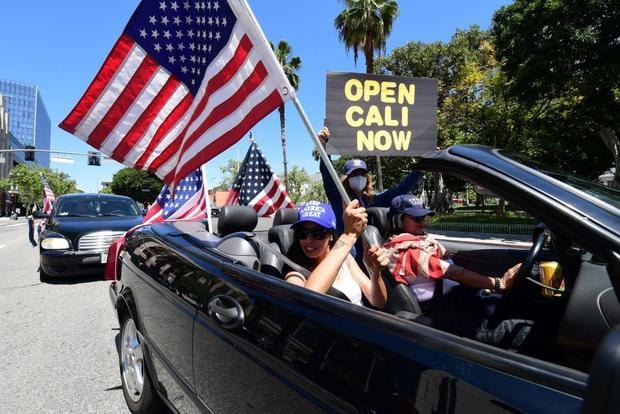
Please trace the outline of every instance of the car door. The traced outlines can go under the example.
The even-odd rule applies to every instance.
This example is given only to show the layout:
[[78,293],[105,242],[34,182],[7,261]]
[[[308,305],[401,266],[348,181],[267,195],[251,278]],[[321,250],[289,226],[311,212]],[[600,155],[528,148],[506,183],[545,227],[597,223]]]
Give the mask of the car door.
[[194,335],[194,369],[198,396],[215,412],[260,411],[277,412],[306,411],[417,412],[546,412],[557,409],[566,412],[579,412],[587,379],[585,374],[438,331],[430,327],[361,307],[298,287],[203,252],[194,259],[203,271],[195,281],[198,306]]
[[[140,324],[140,331],[146,340],[154,368],[155,382],[163,393],[177,409],[186,412],[196,411],[192,401],[194,397],[194,388],[192,358],[192,343],[193,325],[196,308],[187,285],[190,278],[192,269],[186,265],[186,261],[172,249],[163,245],[160,239],[150,232],[135,232],[128,241],[127,248],[130,254],[129,271],[123,271],[123,281],[131,290]],[[134,278],[139,280],[132,280],[127,278]]]

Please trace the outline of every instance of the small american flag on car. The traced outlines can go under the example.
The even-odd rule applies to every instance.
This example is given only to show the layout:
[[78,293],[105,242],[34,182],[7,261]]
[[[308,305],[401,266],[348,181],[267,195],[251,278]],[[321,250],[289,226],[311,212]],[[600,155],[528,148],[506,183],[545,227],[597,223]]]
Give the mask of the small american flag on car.
[[173,196],[169,185],[164,185],[157,199],[149,209],[145,217],[144,224],[160,222],[167,220],[188,220],[205,218],[206,204],[206,197],[204,184],[200,168],[197,169],[177,184]]
[[288,99],[294,91],[245,1],[241,0],[193,1],[142,0],[95,78],[71,113],[60,124],[61,128],[79,137],[108,156],[128,166],[153,172],[166,183],[175,183],[238,141],[254,125]]
[[41,177],[43,188],[43,212],[48,215],[52,211],[53,205],[56,199],[54,194],[49,185],[46,179],[42,175]]
[[253,207],[257,212],[260,217],[269,216],[273,214],[278,208],[295,207],[288,194],[278,177],[272,170],[269,164],[255,141],[252,141],[251,145],[246,155],[235,180],[229,191],[226,204],[232,204],[247,205]]

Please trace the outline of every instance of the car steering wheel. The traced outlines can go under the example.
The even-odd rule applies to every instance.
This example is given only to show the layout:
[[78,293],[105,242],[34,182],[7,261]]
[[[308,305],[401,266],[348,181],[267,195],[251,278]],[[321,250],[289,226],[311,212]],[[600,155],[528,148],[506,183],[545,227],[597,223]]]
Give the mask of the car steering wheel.
[[529,251],[527,256],[523,262],[520,269],[518,274],[517,274],[515,282],[519,282],[529,276],[533,267],[537,260],[544,246],[546,239],[545,227],[540,225],[536,227],[533,236],[533,242],[532,246]]

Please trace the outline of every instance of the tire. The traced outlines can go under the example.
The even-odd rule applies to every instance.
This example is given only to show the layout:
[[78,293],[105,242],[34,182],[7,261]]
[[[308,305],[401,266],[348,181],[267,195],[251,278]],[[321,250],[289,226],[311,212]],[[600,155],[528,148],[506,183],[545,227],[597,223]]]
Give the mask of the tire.
[[121,326],[119,350],[119,363],[123,392],[126,403],[132,413],[155,413],[166,412],[165,406],[161,401],[154,388],[151,381],[147,366],[143,343],[138,334],[138,330],[134,321],[130,316],[126,316],[123,320]]

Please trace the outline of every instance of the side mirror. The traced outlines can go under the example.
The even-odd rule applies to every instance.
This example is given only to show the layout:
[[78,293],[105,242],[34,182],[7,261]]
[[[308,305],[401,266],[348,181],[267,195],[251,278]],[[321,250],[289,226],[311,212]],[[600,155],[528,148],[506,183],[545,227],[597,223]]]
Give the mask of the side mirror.
[[36,211],[34,211],[32,215],[33,215],[33,217],[38,219],[43,218],[49,218],[49,214],[43,213],[42,211],[38,210]]

